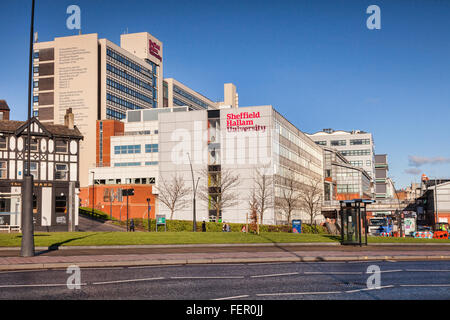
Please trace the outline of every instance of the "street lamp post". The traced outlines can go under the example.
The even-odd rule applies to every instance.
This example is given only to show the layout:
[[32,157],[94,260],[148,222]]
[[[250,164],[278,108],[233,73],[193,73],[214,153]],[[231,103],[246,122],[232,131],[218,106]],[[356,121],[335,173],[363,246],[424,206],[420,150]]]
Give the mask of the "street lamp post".
[[147,200],[148,206],[148,232],[152,231],[151,230],[150,223],[150,200],[152,199],[148,198],[145,200]]
[[198,177],[196,185],[194,179],[194,175],[191,161],[189,153],[187,153],[190,165],[191,173],[192,177],[193,189],[193,232],[196,232],[196,192],[200,178],[201,177]]
[[31,89],[32,77],[33,45],[34,23],[34,18],[35,0],[32,0],[31,22],[30,33],[29,64],[28,95],[28,117],[27,140],[26,147],[28,147],[27,169],[24,175],[22,202],[22,215],[21,219],[22,229],[21,256],[26,257],[35,256],[34,237],[33,212],[33,177],[31,174],[31,150],[30,146],[31,138]]

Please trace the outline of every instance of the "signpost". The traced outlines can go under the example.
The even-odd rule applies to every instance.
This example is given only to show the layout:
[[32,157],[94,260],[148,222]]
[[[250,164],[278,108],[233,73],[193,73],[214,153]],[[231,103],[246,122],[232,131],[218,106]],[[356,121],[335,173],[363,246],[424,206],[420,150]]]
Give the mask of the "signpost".
[[292,232],[295,233],[301,234],[302,232],[301,228],[302,222],[302,220],[292,220]]
[[128,197],[130,196],[134,196],[134,189],[123,189],[122,191],[122,195],[125,196],[126,196],[127,200],[127,232],[129,231],[129,227],[128,222],[129,218],[128,201]]
[[150,200],[152,199],[148,198],[145,200],[147,200],[148,206],[148,232],[152,231],[151,230],[150,223],[150,209],[151,211]]
[[158,230],[158,226],[160,225],[164,225],[165,229],[166,232],[166,219],[165,215],[156,215],[156,233]]

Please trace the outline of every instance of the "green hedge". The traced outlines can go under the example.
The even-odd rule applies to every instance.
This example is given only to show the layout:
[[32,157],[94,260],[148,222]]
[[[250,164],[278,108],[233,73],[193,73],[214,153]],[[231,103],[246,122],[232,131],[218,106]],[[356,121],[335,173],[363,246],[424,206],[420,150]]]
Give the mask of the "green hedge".
[[[192,231],[193,226],[192,221],[178,220],[166,220],[167,231],[172,232],[181,232]],[[260,225],[260,232],[277,232],[292,233],[292,227],[285,225]],[[311,226],[306,224],[302,224],[302,232],[309,234],[328,234],[326,228],[319,226]],[[206,222],[206,232],[222,232],[222,223]],[[148,224],[147,219],[134,218],[135,228],[138,230],[148,230]],[[234,223],[230,223],[231,232],[240,232],[245,224]],[[151,231],[156,231],[155,221],[153,218],[150,223],[151,227]],[[113,223],[126,227],[126,221],[117,221]],[[197,231],[201,232],[202,221],[197,221]],[[158,230],[162,231],[164,230],[164,226],[158,226]]]
[[[167,231],[172,232],[192,231],[192,221],[180,220],[170,220],[166,219]],[[81,214],[104,220],[110,220],[110,215],[100,210],[94,209],[94,214],[92,214],[92,208],[84,207],[79,207],[79,213]],[[292,229],[291,226],[285,225],[260,225],[260,232],[278,232],[291,233]],[[309,234],[328,234],[326,228],[321,226],[313,226],[306,224],[302,224],[302,233]],[[134,221],[136,230],[148,231],[148,224],[147,219],[135,218]],[[206,232],[222,232],[222,223],[206,222]],[[245,224],[234,223],[230,223],[231,232],[240,232]],[[126,221],[120,221],[113,218],[113,223],[121,226],[126,227]],[[151,231],[156,231],[155,219],[151,219]],[[202,221],[197,221],[197,231],[201,232]],[[159,226],[158,230],[164,231],[164,226]]]

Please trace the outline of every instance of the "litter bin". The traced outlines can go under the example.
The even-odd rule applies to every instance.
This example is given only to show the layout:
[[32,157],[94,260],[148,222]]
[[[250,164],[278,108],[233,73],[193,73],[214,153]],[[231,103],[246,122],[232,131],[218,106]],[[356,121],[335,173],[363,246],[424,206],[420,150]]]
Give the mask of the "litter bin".
[[301,225],[302,221],[300,220],[293,220],[292,223],[292,232],[295,233],[301,234],[302,233],[301,229]]

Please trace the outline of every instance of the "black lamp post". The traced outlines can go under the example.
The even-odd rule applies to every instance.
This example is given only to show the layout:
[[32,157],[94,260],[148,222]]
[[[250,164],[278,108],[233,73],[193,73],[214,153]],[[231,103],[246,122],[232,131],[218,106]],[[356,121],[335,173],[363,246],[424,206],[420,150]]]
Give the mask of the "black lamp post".
[[29,257],[35,255],[34,238],[33,211],[33,177],[31,174],[31,154],[30,150],[31,138],[31,128],[30,124],[31,120],[31,91],[33,60],[33,46],[34,24],[34,18],[35,0],[32,0],[31,22],[30,33],[29,64],[28,95],[28,119],[27,138],[25,146],[28,147],[28,157],[26,162],[27,166],[24,175],[22,199],[22,215],[21,219],[22,229],[21,254],[22,257]]
[[147,200],[148,206],[148,232],[152,231],[151,230],[150,223],[150,200],[152,199],[148,198],[145,200]]
[[200,178],[201,177],[198,177],[196,185],[194,179],[194,175],[189,153],[187,153],[190,165],[191,173],[192,177],[193,189],[193,232],[196,232],[196,192]]

